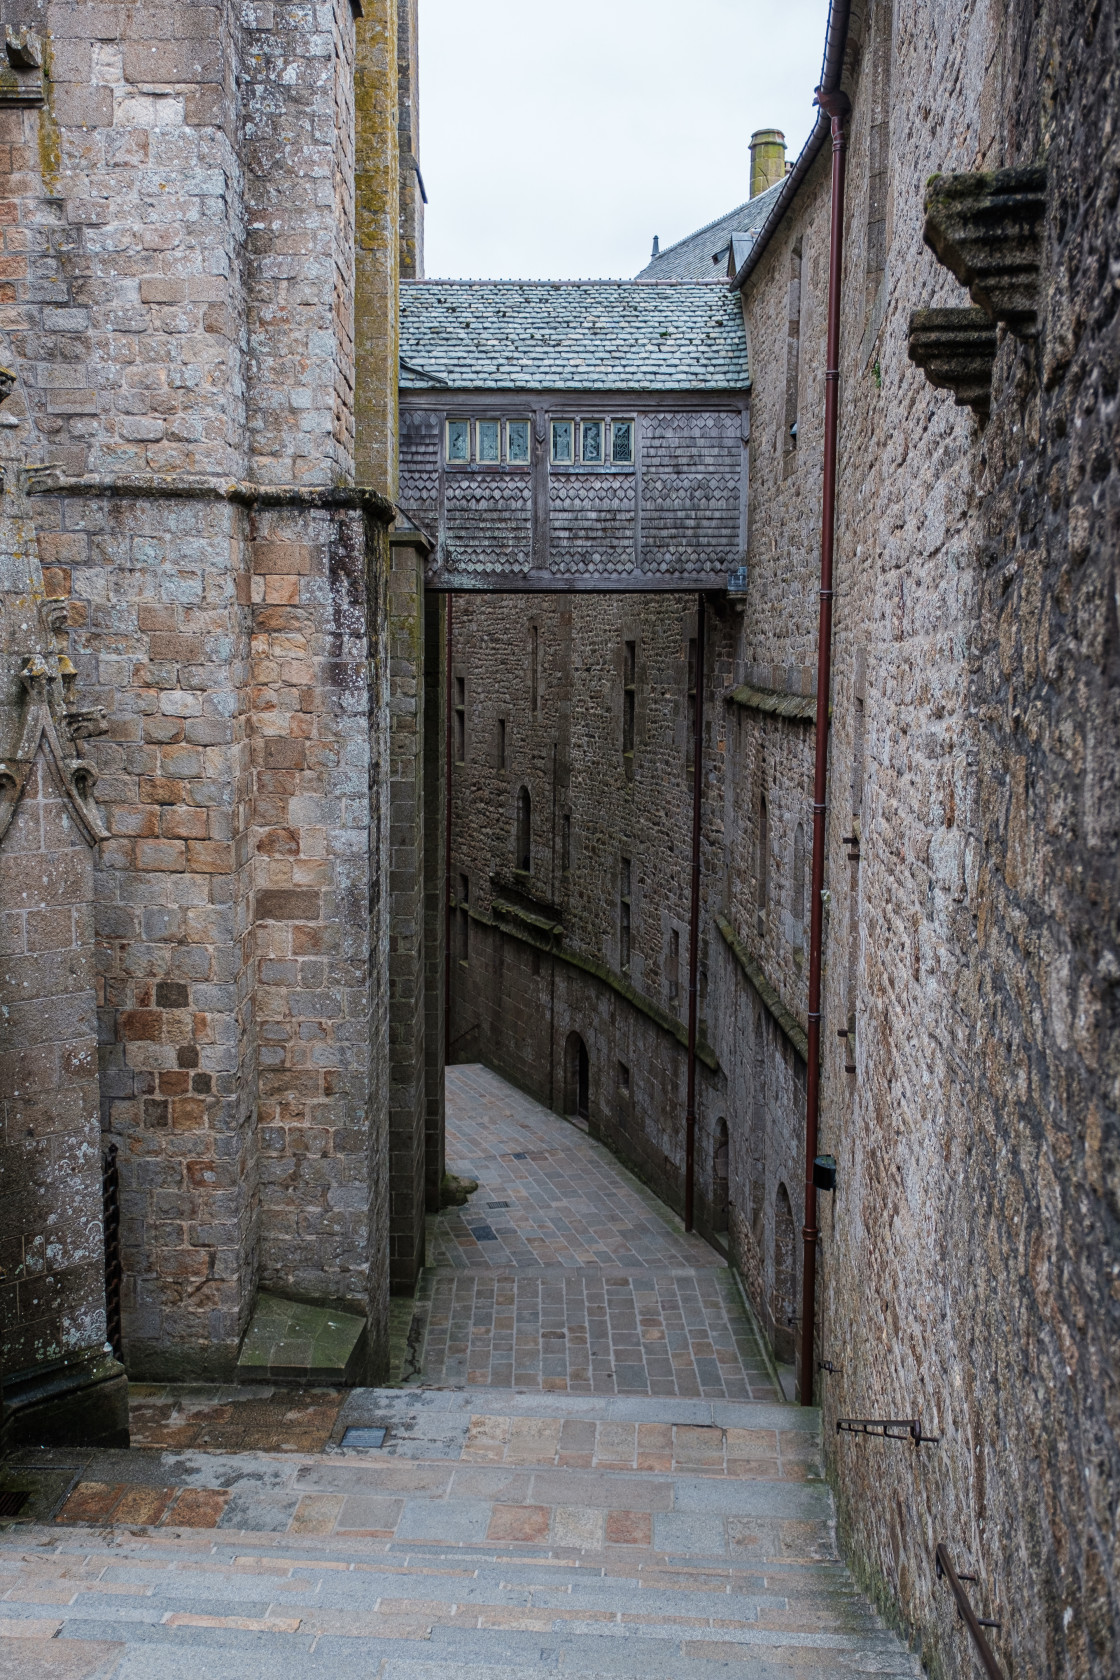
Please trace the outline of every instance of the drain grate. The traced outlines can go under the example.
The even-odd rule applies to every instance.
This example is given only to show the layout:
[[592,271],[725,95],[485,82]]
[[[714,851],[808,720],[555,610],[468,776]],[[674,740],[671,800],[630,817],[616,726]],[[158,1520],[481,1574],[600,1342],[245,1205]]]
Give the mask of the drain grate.
[[30,1498],[30,1493],[26,1491],[6,1491],[0,1491],[0,1517],[14,1517],[21,1511]]
[[519,1152],[512,1154],[511,1159],[520,1161],[529,1159],[529,1152]]
[[505,1209],[509,1208],[511,1204],[507,1201],[492,1201],[487,1203],[487,1207],[492,1210],[497,1209]]
[[380,1427],[352,1426],[345,1429],[341,1442],[342,1448],[361,1449],[378,1449],[384,1445],[388,1428]]

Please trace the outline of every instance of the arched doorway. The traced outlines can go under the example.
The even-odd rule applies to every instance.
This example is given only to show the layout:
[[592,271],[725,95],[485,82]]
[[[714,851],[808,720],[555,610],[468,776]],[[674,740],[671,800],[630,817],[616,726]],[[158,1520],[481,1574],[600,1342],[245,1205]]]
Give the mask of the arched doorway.
[[565,1056],[565,1114],[586,1121],[589,1117],[589,1056],[583,1040],[577,1032],[573,1031],[568,1035]]
[[794,1298],[795,1284],[795,1228],[791,1202],[786,1185],[779,1184],[775,1202],[774,1248],[774,1276],[772,1296],[772,1315],[774,1326],[774,1349],[776,1357],[782,1362],[792,1363],[795,1356]]
[[713,1228],[716,1235],[727,1233],[729,1213],[729,1140],[727,1120],[721,1117],[717,1122],[713,1166]]

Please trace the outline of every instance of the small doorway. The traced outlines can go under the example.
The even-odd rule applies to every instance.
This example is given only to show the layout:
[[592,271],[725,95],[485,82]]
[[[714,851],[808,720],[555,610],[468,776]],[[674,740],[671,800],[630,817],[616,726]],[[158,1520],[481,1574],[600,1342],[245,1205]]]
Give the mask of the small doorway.
[[584,1042],[578,1033],[573,1031],[568,1035],[565,1059],[565,1112],[570,1116],[586,1122],[589,1118],[589,1056]]
[[795,1228],[791,1202],[786,1185],[779,1184],[776,1196],[774,1234],[774,1276],[772,1302],[772,1315],[774,1326],[774,1350],[777,1360],[791,1364],[795,1356],[794,1294],[795,1288]]

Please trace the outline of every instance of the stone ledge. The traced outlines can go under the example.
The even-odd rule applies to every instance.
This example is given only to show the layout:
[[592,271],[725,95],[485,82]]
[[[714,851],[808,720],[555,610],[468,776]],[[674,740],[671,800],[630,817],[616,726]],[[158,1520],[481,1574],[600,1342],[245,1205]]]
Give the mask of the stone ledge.
[[715,919],[720,932],[743,972],[754,987],[766,1008],[804,1062],[808,1059],[807,1035],[794,1014],[782,1000],[777,990],[766,977],[762,970],[735,933],[731,924],[720,914]]
[[[528,927],[499,921],[474,908],[467,907],[471,919],[500,933],[516,939],[559,961],[599,979],[687,1049],[688,1039],[687,1026],[646,997],[621,976],[595,960],[573,952],[560,950]],[[697,1058],[711,1071],[717,1073],[721,1070],[718,1058],[709,1044],[701,1038],[696,1047]]]
[[743,684],[725,694],[727,702],[766,714],[782,717],[796,722],[811,723],[815,721],[817,704],[815,696],[794,695],[787,692]]
[[980,308],[928,308],[912,312],[909,323],[908,358],[921,369],[932,386],[953,391],[957,406],[968,406],[984,419],[990,410],[992,369],[997,347],[997,328]]
[[110,497],[199,500],[221,500],[244,507],[288,507],[326,510],[361,510],[385,524],[391,523],[398,513],[393,503],[372,488],[357,486],[320,486],[266,485],[253,482],[185,475],[170,477],[143,474],[66,476],[45,467],[28,469],[28,493],[35,496]]
[[1046,171],[1042,165],[993,171],[936,175],[928,181],[925,202],[924,241],[939,259],[969,291],[973,300],[993,321],[1003,322],[1019,339],[1037,336],[1042,250],[1042,222],[1045,211]]
[[4,1377],[0,1415],[0,1439],[5,1449],[16,1445],[128,1447],[128,1384],[123,1367],[105,1348],[96,1348],[43,1369]]
[[333,1386],[351,1386],[361,1372],[366,1346],[366,1319],[354,1313],[291,1301],[261,1292],[238,1356],[236,1375],[239,1382],[286,1382]]

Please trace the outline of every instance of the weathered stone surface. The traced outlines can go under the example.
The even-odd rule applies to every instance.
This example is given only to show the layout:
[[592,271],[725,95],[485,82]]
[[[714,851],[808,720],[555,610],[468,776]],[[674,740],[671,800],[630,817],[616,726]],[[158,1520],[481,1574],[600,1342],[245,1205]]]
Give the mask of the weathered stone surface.
[[1022,339],[1037,335],[1041,264],[1043,255],[1042,227],[1046,208],[1046,170],[1038,164],[1021,168],[934,176],[926,187],[924,240],[969,292],[991,320],[1005,323]]
[[982,309],[930,309],[914,311],[909,318],[908,358],[923,370],[932,386],[953,390],[957,405],[970,407],[985,419],[990,409],[992,368],[997,348],[996,328]]

